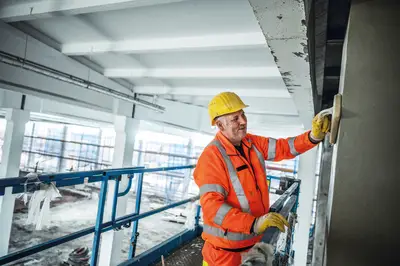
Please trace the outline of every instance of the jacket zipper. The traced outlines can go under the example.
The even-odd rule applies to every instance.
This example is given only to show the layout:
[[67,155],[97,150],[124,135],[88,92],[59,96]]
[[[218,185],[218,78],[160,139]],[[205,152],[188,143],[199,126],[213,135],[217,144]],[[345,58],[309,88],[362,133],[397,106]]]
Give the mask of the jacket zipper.
[[237,155],[241,158],[243,162],[249,164],[252,170],[252,174],[253,174],[256,186],[256,190],[258,191],[260,196],[261,196],[261,202],[264,210],[264,214],[266,212],[264,203],[262,198],[263,196],[261,190],[260,191],[259,187],[255,173],[253,166],[251,162],[250,155],[250,148],[248,151],[248,156],[250,161],[246,161],[248,160],[245,158],[236,150]]

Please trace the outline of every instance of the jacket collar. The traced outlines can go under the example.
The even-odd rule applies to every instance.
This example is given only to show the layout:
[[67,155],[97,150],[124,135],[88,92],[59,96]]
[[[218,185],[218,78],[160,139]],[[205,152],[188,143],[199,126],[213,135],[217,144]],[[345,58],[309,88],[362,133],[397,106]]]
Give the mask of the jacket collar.
[[[227,153],[227,155],[237,155],[238,153],[238,152],[233,144],[219,131],[216,135],[216,139],[219,140],[226,151]],[[249,138],[247,134],[242,140],[242,144],[245,146],[242,148],[247,149],[245,148],[250,149],[252,145],[250,141],[249,143]]]

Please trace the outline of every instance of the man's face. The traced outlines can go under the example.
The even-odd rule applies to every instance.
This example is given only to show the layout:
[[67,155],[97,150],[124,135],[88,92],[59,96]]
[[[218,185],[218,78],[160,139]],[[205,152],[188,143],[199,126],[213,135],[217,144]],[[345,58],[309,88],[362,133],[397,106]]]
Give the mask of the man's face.
[[247,132],[247,118],[243,110],[241,110],[234,113],[228,114],[221,117],[217,119],[216,124],[225,137],[227,137],[234,145],[238,145],[240,144],[242,139],[246,136]]

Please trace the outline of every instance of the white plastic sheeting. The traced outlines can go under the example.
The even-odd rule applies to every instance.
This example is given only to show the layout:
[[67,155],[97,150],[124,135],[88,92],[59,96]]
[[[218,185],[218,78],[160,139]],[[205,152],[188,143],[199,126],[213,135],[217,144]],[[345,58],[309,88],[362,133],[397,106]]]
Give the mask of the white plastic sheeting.
[[185,224],[185,228],[189,230],[194,230],[195,228],[195,217],[197,213],[197,208],[199,204],[199,202],[198,200],[194,202],[190,202],[186,207],[185,212],[187,216]]
[[[48,225],[49,223],[50,202],[59,197],[61,197],[61,195],[56,187],[53,183],[48,184],[40,184],[40,190],[35,191],[32,196],[29,202],[28,209],[28,216],[25,224],[34,224],[36,230],[41,230],[43,227]],[[28,177],[27,182],[32,181],[38,180],[38,175],[34,173],[30,173],[26,176]],[[26,188],[25,191],[22,195],[25,205],[28,201],[28,192]]]

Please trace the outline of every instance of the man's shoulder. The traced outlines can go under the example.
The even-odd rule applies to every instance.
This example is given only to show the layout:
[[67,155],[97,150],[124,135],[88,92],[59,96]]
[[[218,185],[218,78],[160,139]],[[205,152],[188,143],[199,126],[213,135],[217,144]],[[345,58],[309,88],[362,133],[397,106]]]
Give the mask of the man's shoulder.
[[269,137],[266,137],[249,133],[246,136],[247,140],[254,144],[257,148],[261,148],[268,144],[268,140],[269,142]]
[[256,135],[251,133],[247,133],[246,136],[246,138],[249,140],[253,140],[251,141],[255,140],[264,139],[269,137],[259,136],[261,135]]
[[212,161],[216,162],[220,160],[223,161],[222,156],[218,149],[216,145],[213,145],[214,139],[204,148],[200,155],[198,159],[198,163],[199,163],[211,160]]
[[213,146],[211,141],[210,144],[209,144],[205,147],[200,155],[200,158],[206,156],[216,155],[217,153],[217,149],[215,145],[214,144]]

